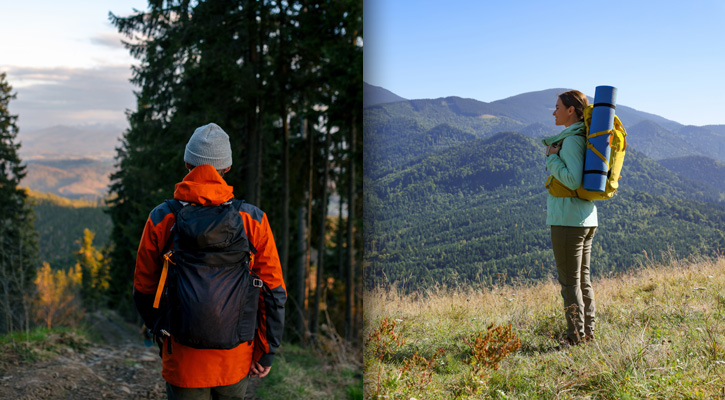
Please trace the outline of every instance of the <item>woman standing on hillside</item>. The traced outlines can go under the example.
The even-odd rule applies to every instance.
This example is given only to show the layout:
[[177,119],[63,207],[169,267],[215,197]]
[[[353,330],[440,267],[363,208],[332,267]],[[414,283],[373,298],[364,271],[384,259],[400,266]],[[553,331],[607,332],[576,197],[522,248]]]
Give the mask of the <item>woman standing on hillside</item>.
[[[547,225],[551,226],[551,238],[565,310],[567,329],[561,339],[563,345],[576,345],[594,338],[595,307],[595,297],[590,278],[590,256],[593,238],[598,224],[596,207],[592,201],[583,200],[577,197],[555,197],[550,193],[547,199]],[[562,125],[566,128],[558,135],[541,140],[547,147],[546,167],[554,178],[573,191],[581,187],[583,175],[586,127],[583,118],[583,112],[588,104],[586,96],[578,91],[572,90],[559,94],[553,114],[556,125]]]

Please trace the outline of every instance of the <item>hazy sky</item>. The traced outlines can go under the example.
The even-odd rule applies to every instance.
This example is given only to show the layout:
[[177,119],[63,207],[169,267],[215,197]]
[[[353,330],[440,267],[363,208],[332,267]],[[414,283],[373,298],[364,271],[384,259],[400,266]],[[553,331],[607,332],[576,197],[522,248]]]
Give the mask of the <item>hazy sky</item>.
[[121,37],[110,23],[108,17],[109,10],[118,15],[129,15],[136,9],[145,10],[148,3],[144,0],[70,0],[66,1],[46,0],[2,0],[0,19],[0,72],[7,72],[6,78],[17,94],[17,98],[10,103],[10,112],[19,116],[20,136],[25,132],[60,124],[67,125],[110,124],[122,127],[127,126],[125,110],[135,108],[134,88],[129,82],[131,75],[130,66],[134,61],[120,42]]
[[605,2],[516,0],[504,1],[460,0],[366,0],[364,11],[364,80],[372,85],[384,87],[400,96],[411,99],[457,96],[489,102],[526,92],[555,88],[574,88],[592,96],[597,85],[611,85],[618,88],[618,103],[690,125],[725,124],[725,2],[718,0],[696,0],[691,2],[611,0]]

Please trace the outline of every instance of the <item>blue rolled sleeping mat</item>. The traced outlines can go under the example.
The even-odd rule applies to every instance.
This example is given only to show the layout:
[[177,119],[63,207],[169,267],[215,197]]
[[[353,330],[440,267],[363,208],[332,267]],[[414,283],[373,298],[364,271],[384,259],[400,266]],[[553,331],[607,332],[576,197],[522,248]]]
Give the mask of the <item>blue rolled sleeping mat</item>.
[[599,192],[605,192],[609,168],[611,133],[597,135],[597,133],[611,131],[613,128],[615,112],[617,88],[610,86],[596,86],[593,108],[588,140],[591,146],[588,146],[585,155],[585,160],[583,180],[583,188],[590,191]]

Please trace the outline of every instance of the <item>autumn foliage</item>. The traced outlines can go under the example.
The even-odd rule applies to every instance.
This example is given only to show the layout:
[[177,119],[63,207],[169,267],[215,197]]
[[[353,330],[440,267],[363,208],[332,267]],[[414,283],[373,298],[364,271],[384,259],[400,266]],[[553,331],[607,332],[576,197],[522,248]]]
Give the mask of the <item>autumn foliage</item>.
[[82,316],[82,306],[78,295],[82,282],[82,272],[79,265],[67,270],[52,270],[48,263],[44,262],[35,279],[35,283],[38,295],[35,301],[35,316],[36,322],[41,323],[50,329],[55,325],[75,325]]
[[54,326],[73,326],[82,318],[85,310],[98,308],[104,304],[109,286],[109,276],[108,265],[101,252],[94,248],[92,242],[95,235],[92,231],[85,229],[83,238],[78,241],[79,249],[76,253],[77,261],[74,267],[54,270],[46,261],[38,271],[34,282],[37,293],[34,303],[36,322],[45,326],[50,329]]
[[402,336],[400,327],[396,330],[398,321],[392,320],[392,321],[386,316],[368,337],[365,344],[366,350],[373,354],[375,358],[381,361],[389,357],[405,344],[405,340]]
[[521,346],[520,340],[513,330],[511,324],[505,326],[501,326],[490,324],[485,333],[480,331],[477,332],[465,340],[466,344],[470,347],[470,358],[468,362],[478,375],[482,375],[484,371],[489,369],[498,370],[500,362],[508,355],[518,350]]

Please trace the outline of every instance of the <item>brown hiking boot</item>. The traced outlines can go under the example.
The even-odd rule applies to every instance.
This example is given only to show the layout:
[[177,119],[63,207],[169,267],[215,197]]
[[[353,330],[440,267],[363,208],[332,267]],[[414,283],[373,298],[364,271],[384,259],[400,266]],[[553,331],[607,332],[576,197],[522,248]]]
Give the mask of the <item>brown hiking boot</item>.
[[562,350],[566,348],[576,346],[582,343],[582,341],[579,341],[571,338],[567,335],[564,333],[562,333],[559,338],[559,345],[554,348],[557,350]]

